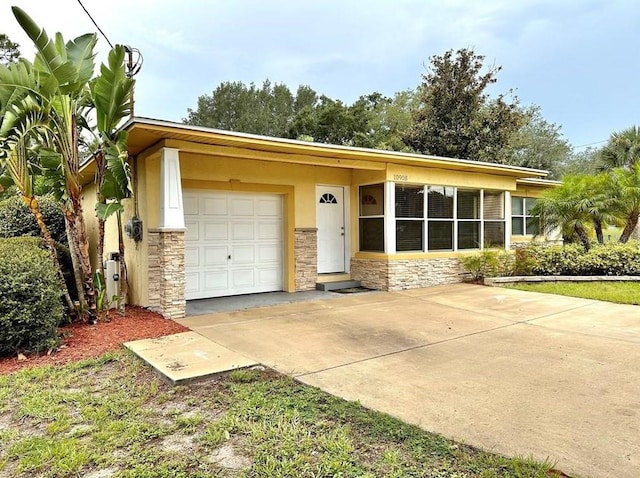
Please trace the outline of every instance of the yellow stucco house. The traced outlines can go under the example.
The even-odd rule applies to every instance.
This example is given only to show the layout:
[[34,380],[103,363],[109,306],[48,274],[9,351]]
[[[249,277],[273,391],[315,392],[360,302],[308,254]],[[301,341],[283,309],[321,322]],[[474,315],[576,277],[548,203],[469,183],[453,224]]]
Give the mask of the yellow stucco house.
[[[528,213],[534,199],[555,182],[544,179],[546,171],[456,159],[322,144],[237,133],[144,118],[133,118],[122,127],[127,130],[135,197],[127,202],[124,222],[136,217],[141,223],[142,237],[127,238],[126,253],[131,304],[153,307],[172,319],[184,316],[187,300],[272,291],[298,291],[314,289],[318,282],[347,279],[359,280],[366,287],[385,290],[398,290],[462,281],[461,256],[489,246],[509,248],[513,243],[529,240],[536,231]],[[94,163],[84,165],[84,208],[91,241],[96,242]],[[108,221],[105,252],[117,250],[115,218]]]

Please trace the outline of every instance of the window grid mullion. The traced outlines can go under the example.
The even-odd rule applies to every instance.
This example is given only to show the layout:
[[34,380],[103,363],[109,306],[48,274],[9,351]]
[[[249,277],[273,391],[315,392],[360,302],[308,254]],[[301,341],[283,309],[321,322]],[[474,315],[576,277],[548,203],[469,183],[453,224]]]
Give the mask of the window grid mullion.
[[480,189],[480,212],[479,216],[480,220],[479,241],[480,242],[479,246],[480,250],[484,250],[484,189]]
[[458,248],[458,207],[457,203],[458,189],[457,187],[453,187],[453,241],[452,246],[453,246],[452,250],[457,252]]
[[428,252],[428,239],[429,241],[428,232],[428,226],[427,226],[429,218],[428,217],[428,200],[427,185],[424,185],[423,188],[423,236],[424,240],[423,245],[423,249],[422,247],[423,252]]

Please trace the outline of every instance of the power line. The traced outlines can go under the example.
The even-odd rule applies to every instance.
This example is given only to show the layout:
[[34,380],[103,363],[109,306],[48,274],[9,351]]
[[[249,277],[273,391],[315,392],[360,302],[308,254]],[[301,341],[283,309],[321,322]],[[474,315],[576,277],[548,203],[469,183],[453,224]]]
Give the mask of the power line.
[[602,141],[598,141],[584,144],[573,147],[576,149],[590,146],[607,142],[609,140],[600,140]]
[[113,50],[113,45],[108,38],[101,28],[98,25],[94,19],[86,8],[83,4],[81,0],[77,0],[80,5],[94,25],[102,35]]

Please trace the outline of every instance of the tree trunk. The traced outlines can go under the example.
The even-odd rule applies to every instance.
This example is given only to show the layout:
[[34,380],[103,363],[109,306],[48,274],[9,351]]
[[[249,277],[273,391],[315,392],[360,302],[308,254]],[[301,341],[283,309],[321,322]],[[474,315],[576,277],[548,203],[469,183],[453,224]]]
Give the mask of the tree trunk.
[[97,267],[98,271],[103,278],[105,277],[104,260],[104,250],[105,228],[105,220],[98,218],[98,234],[97,251],[98,263]]
[[82,287],[86,302],[86,318],[89,323],[94,324],[97,322],[97,308],[95,287],[93,281],[93,273],[90,261],[89,246],[88,238],[82,212],[82,207],[79,196],[70,198],[72,203],[71,208],[65,209],[65,216],[69,224],[72,238],[76,252],[80,271],[82,279]]
[[640,211],[634,211],[626,218],[625,226],[619,239],[619,243],[627,243],[638,223],[638,220],[640,216]]
[[121,315],[125,315],[125,307],[127,302],[128,290],[128,283],[127,270],[125,258],[125,249],[122,225],[121,212],[116,213],[118,232],[118,237],[120,261],[119,264],[120,269],[119,272],[119,281],[118,310]]
[[[104,197],[101,192],[104,180],[105,170],[106,166],[103,153],[101,150],[96,153],[95,159],[96,167],[96,199],[98,204],[103,204],[106,202]],[[104,261],[105,220],[97,216],[98,222],[98,240],[97,244],[98,270],[102,277],[105,278]]]
[[68,245],[70,252],[72,262],[74,277],[75,284],[78,297],[78,301],[80,305],[80,309],[83,310],[86,308],[86,302],[83,290],[82,276],[81,276],[79,264],[78,263],[77,252],[75,249],[75,244],[72,238],[71,232],[68,221],[65,218],[65,225]]
[[578,224],[574,225],[574,230],[579,238],[584,247],[587,252],[589,251],[591,246],[588,235],[586,231],[582,225]]
[[596,235],[596,236],[598,243],[603,244],[604,242],[603,230],[602,226],[602,222],[600,219],[594,218],[593,221],[594,228]]
[[76,314],[76,309],[69,292],[60,263],[54,241],[44,221],[37,199],[33,196],[29,197],[21,194],[22,199],[25,204],[28,207],[35,218],[45,242],[45,244],[49,250],[56,268],[58,279],[62,288],[63,296],[71,314]]

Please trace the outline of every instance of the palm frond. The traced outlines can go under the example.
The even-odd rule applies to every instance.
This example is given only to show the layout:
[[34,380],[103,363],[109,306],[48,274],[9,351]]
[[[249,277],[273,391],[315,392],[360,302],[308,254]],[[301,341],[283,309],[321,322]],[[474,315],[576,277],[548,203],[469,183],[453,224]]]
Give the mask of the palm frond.
[[101,134],[110,137],[117,127],[121,120],[130,114],[130,95],[134,84],[134,80],[126,76],[124,64],[125,52],[122,46],[118,45],[109,52],[108,65],[101,64],[100,74],[90,86],[96,110],[97,126]]
[[35,68],[49,73],[56,81],[58,87],[61,88],[73,83],[78,76],[78,72],[72,61],[68,60],[64,51],[64,48],[60,49],[60,36],[57,41],[50,39],[45,30],[40,28],[27,13],[15,5],[12,10],[16,19],[26,33],[33,42],[37,50]]
[[65,50],[68,58],[75,66],[77,72],[77,76],[74,83],[79,86],[85,84],[90,81],[94,74],[95,66],[94,60],[95,56],[94,48],[97,42],[97,38],[95,34],[85,34],[67,42]]

